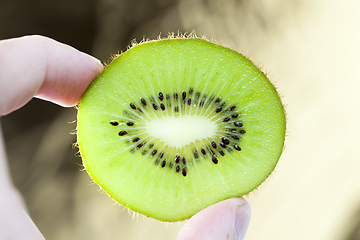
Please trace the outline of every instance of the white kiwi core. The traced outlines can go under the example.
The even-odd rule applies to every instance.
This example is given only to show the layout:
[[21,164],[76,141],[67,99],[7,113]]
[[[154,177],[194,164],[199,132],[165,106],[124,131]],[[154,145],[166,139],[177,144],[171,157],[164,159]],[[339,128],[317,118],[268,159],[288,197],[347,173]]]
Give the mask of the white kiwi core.
[[171,147],[181,148],[182,147],[196,141],[208,138],[214,138],[217,130],[217,124],[213,121],[204,116],[190,115],[185,115],[181,116],[166,116],[159,118],[155,118],[145,123],[145,127],[148,134],[153,137],[159,139]]

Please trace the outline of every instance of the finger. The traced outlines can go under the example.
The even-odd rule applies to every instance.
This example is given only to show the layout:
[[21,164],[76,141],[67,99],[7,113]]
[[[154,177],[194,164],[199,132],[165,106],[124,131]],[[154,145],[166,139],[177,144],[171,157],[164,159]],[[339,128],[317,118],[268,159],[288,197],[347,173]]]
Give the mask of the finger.
[[84,92],[92,81],[102,70],[102,66],[100,61],[67,45],[60,43],[48,38],[39,36],[28,36],[14,39],[0,41],[0,64],[2,71],[0,71],[0,116],[6,114],[19,108],[29,101],[34,96],[51,101],[63,106],[73,106],[79,102]]
[[242,198],[235,198],[226,200],[213,205],[201,211],[195,215],[186,222],[180,231],[176,239],[177,240],[201,240],[205,239],[210,240],[220,240],[224,239],[237,240],[241,240],[244,238],[250,219],[251,211],[250,206],[246,200]]

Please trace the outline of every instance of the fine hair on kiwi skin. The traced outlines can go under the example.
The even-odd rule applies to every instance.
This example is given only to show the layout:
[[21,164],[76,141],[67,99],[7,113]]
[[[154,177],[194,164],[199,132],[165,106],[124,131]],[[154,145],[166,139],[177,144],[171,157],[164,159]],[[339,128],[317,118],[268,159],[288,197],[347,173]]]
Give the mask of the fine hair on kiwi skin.
[[102,74],[97,78],[84,95],[79,107],[78,122],[78,142],[84,165],[91,178],[115,200],[134,211],[159,220],[171,222],[186,219],[207,206],[228,198],[245,195],[259,186],[269,175],[275,167],[283,148],[285,132],[285,116],[283,107],[274,87],[257,67],[245,57],[234,51],[216,44],[204,38],[198,38],[192,33],[188,35],[171,35],[164,39],[145,40],[138,44],[133,41],[127,51],[115,56]]

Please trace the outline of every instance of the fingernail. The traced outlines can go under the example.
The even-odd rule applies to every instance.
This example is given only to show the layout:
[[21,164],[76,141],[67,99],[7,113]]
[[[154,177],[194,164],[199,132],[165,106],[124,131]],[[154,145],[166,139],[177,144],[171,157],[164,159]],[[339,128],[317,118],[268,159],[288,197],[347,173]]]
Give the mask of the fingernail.
[[239,207],[236,213],[235,224],[235,228],[238,240],[243,240],[245,236],[250,220],[251,214],[251,209],[249,203],[243,198],[238,198],[239,203]]
[[94,61],[94,63],[95,61],[98,67],[98,71],[101,73],[104,69],[104,67],[100,60],[99,60],[96,58],[91,56]]

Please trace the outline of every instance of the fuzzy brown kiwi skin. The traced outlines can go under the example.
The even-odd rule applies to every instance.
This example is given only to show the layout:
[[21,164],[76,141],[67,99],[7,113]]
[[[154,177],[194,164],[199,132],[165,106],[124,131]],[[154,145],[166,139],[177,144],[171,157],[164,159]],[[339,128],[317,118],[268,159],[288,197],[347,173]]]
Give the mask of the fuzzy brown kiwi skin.
[[[174,38],[179,39],[177,38],[184,39],[189,37],[187,36],[179,36],[181,37],[177,36]],[[139,43],[140,44],[151,42],[153,41],[146,40],[145,42]],[[165,39],[157,39],[159,40],[154,40],[157,41],[161,41]],[[119,56],[114,56],[112,61],[116,58]],[[130,48],[134,47],[136,45],[132,45]],[[170,39],[172,39],[175,37],[171,37],[170,35]],[[191,37],[189,38],[193,38],[195,37]],[[268,175],[268,176],[269,177],[271,174]],[[256,189],[258,189],[257,187]],[[168,38],[169,40],[169,37]]]

